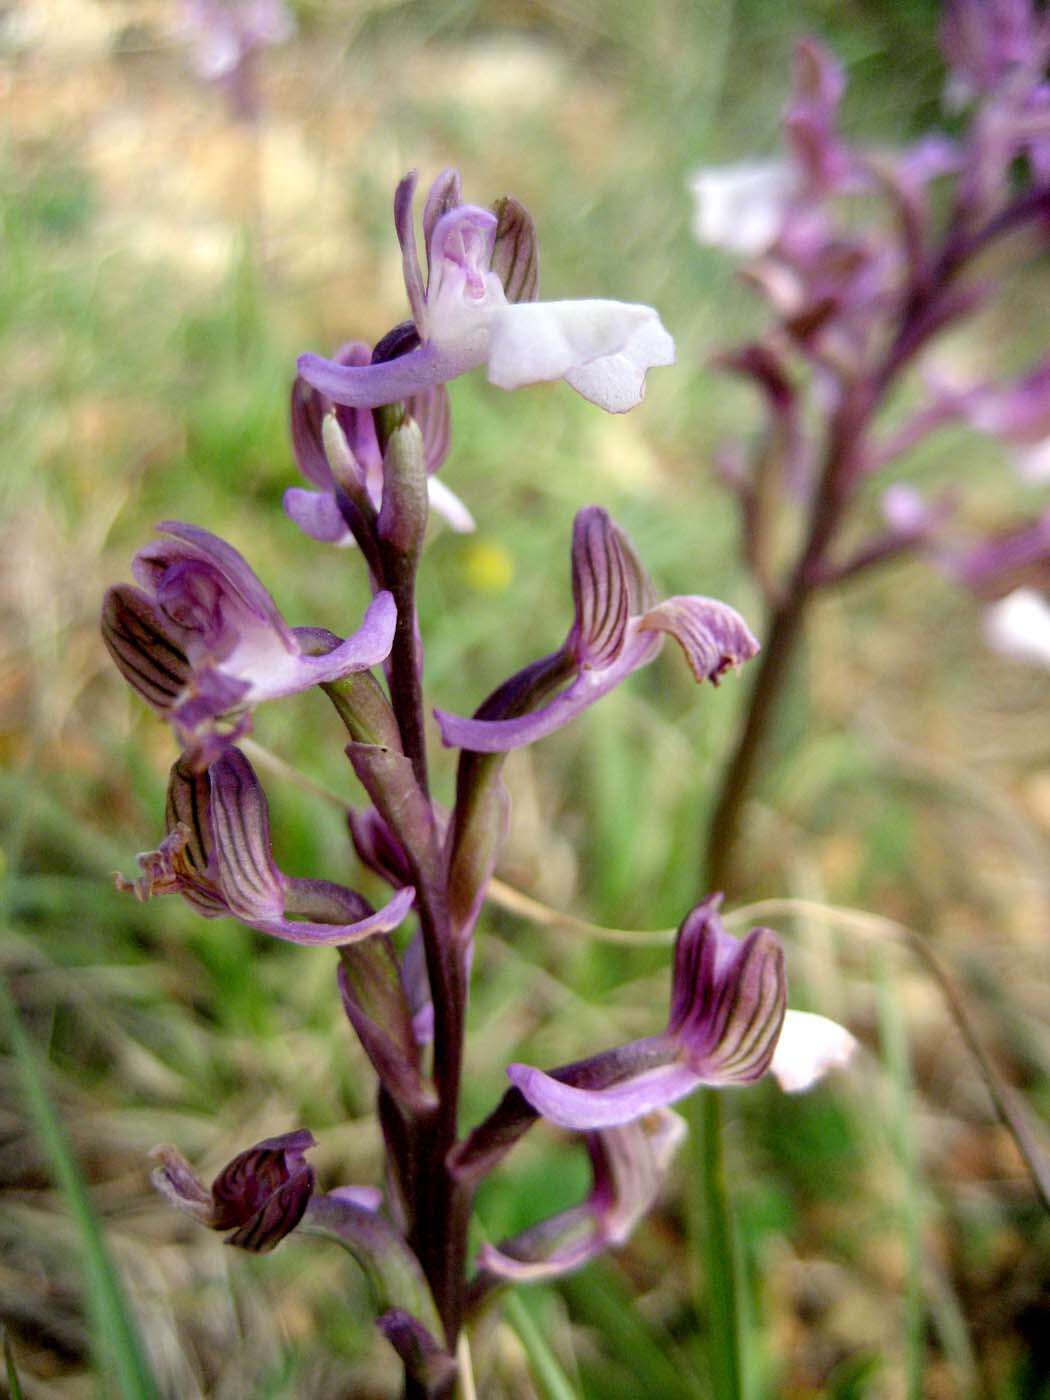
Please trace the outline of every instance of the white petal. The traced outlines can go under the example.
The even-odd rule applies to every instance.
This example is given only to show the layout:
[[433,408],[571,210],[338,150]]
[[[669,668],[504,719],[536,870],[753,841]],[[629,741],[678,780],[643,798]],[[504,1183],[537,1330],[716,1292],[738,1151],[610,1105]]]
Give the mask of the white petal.
[[689,184],[695,200],[693,230],[700,243],[722,248],[745,257],[754,257],[768,250],[779,234],[788,204],[796,192],[797,177],[786,163],[778,161],[754,161],[719,167],[703,168],[694,174]]
[[435,476],[431,476],[427,482],[429,505],[443,518],[453,531],[464,533],[473,532],[477,527],[472,515],[464,503],[446,486]]
[[1050,607],[1042,595],[1034,589],[1022,588],[1016,590],[984,611],[984,634],[988,645],[997,651],[1014,659],[1031,662],[1050,667]]
[[674,363],[674,342],[651,307],[600,300],[575,301],[523,303],[502,307],[491,317],[488,368],[489,381],[509,390],[528,384],[564,378],[585,397],[611,412],[623,412],[639,403],[644,393],[645,372],[649,367]]
[[1050,435],[1038,441],[1015,448],[1014,459],[1019,476],[1028,483],[1041,484],[1050,482]]
[[832,1069],[843,1067],[849,1062],[857,1047],[857,1041],[843,1026],[820,1015],[793,1010],[787,1010],[770,1069],[785,1092],[799,1092],[810,1088]]

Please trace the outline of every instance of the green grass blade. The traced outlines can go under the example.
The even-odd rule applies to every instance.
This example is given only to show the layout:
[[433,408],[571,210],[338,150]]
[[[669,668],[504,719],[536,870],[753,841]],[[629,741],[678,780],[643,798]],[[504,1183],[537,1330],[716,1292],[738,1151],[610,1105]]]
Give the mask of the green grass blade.
[[510,1291],[505,1298],[503,1305],[504,1315],[521,1342],[529,1361],[535,1381],[546,1400],[578,1400],[577,1392],[571,1384],[531,1314],[516,1292]]
[[741,1323],[738,1297],[739,1273],[729,1194],[726,1178],[722,1123],[722,1103],[717,1090],[705,1090],[694,1096],[687,1109],[690,1126],[689,1149],[700,1189],[689,1218],[692,1226],[700,1236],[696,1249],[704,1269],[708,1347],[713,1393],[717,1400],[741,1400],[744,1395],[741,1360]]
[[565,1279],[560,1289],[570,1302],[574,1316],[600,1337],[603,1350],[629,1373],[635,1394],[659,1396],[661,1400],[696,1400],[709,1394],[693,1370],[690,1362],[667,1331],[640,1313],[632,1290],[607,1258],[592,1263],[584,1273]]
[[123,1400],[154,1400],[160,1392],[153,1381],[139,1334],[86,1187],[45,1084],[37,1054],[22,1025],[6,984],[0,979],[0,1024],[9,1042],[33,1123],[50,1161],[52,1171],[78,1229],[81,1242],[86,1297],[100,1369],[114,1372]]
[[5,1331],[3,1337],[3,1348],[5,1364],[7,1386],[11,1400],[24,1400],[24,1395],[18,1375],[8,1333]]
[[906,1258],[904,1309],[908,1400],[922,1400],[925,1357],[925,1322],[921,1270],[921,1210],[918,1156],[912,1121],[912,1088],[907,1031],[899,998],[896,994],[885,958],[878,964],[878,1004],[880,1035],[884,1061],[892,1088],[892,1127],[895,1151],[901,1166],[901,1192],[900,1219]]

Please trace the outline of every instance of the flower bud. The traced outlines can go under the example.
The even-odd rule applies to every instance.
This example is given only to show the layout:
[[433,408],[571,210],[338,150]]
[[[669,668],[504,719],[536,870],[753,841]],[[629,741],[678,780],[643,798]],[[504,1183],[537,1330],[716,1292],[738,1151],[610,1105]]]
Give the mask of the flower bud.
[[390,433],[384,456],[383,496],[378,525],[380,538],[386,546],[404,559],[414,562],[419,556],[427,523],[428,507],[427,474],[422,434],[414,419],[407,418]]
[[258,1254],[269,1252],[300,1223],[315,1187],[315,1173],[305,1159],[305,1152],[316,1144],[308,1130],[299,1130],[260,1142],[235,1157],[216,1178],[209,1191],[179,1151],[171,1146],[156,1147],[152,1154],[162,1163],[152,1174],[153,1184],[173,1205],[215,1231],[232,1231],[225,1242]]

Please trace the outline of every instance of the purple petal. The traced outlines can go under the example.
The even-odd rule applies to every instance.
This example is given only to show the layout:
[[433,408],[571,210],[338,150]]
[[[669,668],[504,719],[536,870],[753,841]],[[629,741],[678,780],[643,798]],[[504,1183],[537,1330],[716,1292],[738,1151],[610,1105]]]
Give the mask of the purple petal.
[[999,596],[1017,587],[1044,584],[1050,579],[1050,509],[1041,516],[1022,525],[993,536],[973,547],[951,562],[950,570],[964,584],[981,595]]
[[718,1085],[753,1082],[768,1070],[785,1014],[786,994],[783,951],[777,937],[768,929],[754,929],[742,942],[726,932],[718,915],[719,896],[700,903],[683,922],[676,943],[668,1033],[678,1042],[683,1059],[703,1083]]
[[664,1107],[632,1123],[598,1133],[587,1139],[595,1178],[591,1198],[594,1210],[601,1218],[603,1234],[609,1242],[618,1245],[626,1242],[638,1221],[654,1204],[665,1179],[671,1162],[686,1134],[686,1125],[682,1118]]
[[630,607],[627,570],[617,531],[608,513],[599,507],[588,507],[578,512],[574,520],[572,548],[572,584],[575,606],[575,624],[568,644],[582,667],[598,669],[612,665],[624,647]]
[[315,1173],[305,1160],[305,1152],[316,1145],[312,1134],[305,1130],[298,1130],[262,1142],[240,1154],[224,1168],[212,1185],[213,1214],[210,1224],[216,1230],[233,1230],[226,1243],[255,1253],[268,1253],[300,1223],[315,1187]]
[[709,680],[716,685],[727,669],[740,666],[758,652],[759,644],[740,615],[726,604],[717,600],[698,596],[678,596],[664,601],[648,611],[638,624],[640,630],[654,630],[668,633],[678,642],[697,681]]
[[479,753],[505,752],[542,739],[563,726],[616,687],[622,680],[655,657],[660,647],[660,638],[655,632],[643,633],[633,631],[616,663],[603,670],[582,671],[568,688],[545,706],[518,718],[495,721],[469,719],[435,709],[435,714],[445,747],[457,747]]
[[313,354],[305,354],[299,357],[298,370],[303,378],[338,404],[359,408],[371,408],[400,402],[446,382],[481,362],[477,355],[466,356],[439,349],[431,343],[424,343],[413,350],[390,361],[358,367],[349,367]]
[[414,902],[415,888],[408,888],[397,892],[391,900],[374,913],[356,921],[342,925],[275,918],[240,918],[249,926],[259,931],[289,942],[310,946],[338,947],[358,942],[375,934],[389,932],[400,926]]
[[421,1046],[431,1043],[434,1033],[434,1010],[431,998],[424,943],[421,933],[417,933],[406,949],[402,963],[402,976],[412,1015],[413,1032],[417,1045]]
[[785,117],[785,130],[794,148],[797,161],[815,190],[822,192],[842,187],[853,167],[849,152],[840,139],[837,130],[838,111],[845,88],[845,76],[841,67],[829,51],[815,41],[807,39],[797,43],[794,60],[794,93]]
[[406,412],[417,421],[422,435],[425,461],[428,475],[436,473],[444,463],[449,451],[451,440],[450,403],[447,389],[442,384],[413,396],[406,404]]
[[237,918],[246,922],[278,918],[283,914],[285,881],[272,856],[268,808],[264,792],[250,763],[240,750],[231,747],[209,770],[210,788],[210,810],[219,883],[231,913]]
[[413,320],[422,334],[425,312],[425,293],[412,218],[414,197],[417,180],[417,172],[411,171],[398,184],[394,199],[394,223],[402,254],[403,275]]
[[425,201],[422,221],[423,225],[424,243],[429,261],[434,231],[441,218],[462,202],[460,176],[457,169],[450,167],[441,172],[432,183]]
[[332,473],[323,447],[322,426],[326,408],[323,396],[298,376],[292,385],[290,409],[290,427],[293,449],[299,469],[306,478],[322,489],[331,489],[333,484]]
[[191,678],[191,668],[185,655],[171,635],[171,630],[149,596],[139,589],[120,584],[108,590],[104,599],[101,617],[101,629],[104,643],[125,679],[151,706],[162,713],[169,711],[184,691]]
[[363,1186],[349,1185],[333,1189],[326,1194],[338,1201],[343,1201],[366,1210],[377,1211],[381,1208],[383,1201],[383,1192],[378,1188]]
[[498,1278],[519,1282],[535,1282],[562,1277],[581,1268],[605,1249],[606,1243],[594,1214],[586,1204],[560,1213],[499,1246],[484,1244],[478,1253],[477,1266]]
[[508,1066],[507,1075],[534,1110],[550,1121],[562,1127],[575,1131],[607,1128],[631,1122],[654,1110],[668,1106],[691,1093],[705,1081],[683,1064],[675,1062],[652,1069],[607,1088],[592,1090],[580,1089],[561,1082],[540,1070],[519,1063]]
[[301,682],[286,690],[268,692],[275,698],[280,694],[289,694],[312,685],[334,682],[352,673],[373,668],[386,659],[391,649],[397,620],[397,610],[392,593],[384,591],[377,594],[369,605],[360,628],[338,647],[324,655],[299,657],[297,665],[301,673]]
[[538,244],[535,226],[531,216],[521,203],[510,195],[496,202],[494,209],[498,220],[491,263],[491,267],[502,283],[507,301],[513,303],[535,301],[538,296],[539,270]]
[[210,1191],[190,1164],[176,1147],[164,1144],[153,1148],[150,1154],[162,1164],[153,1170],[151,1177],[154,1187],[176,1208],[193,1217],[203,1224],[209,1224],[214,1209]]
[[350,807],[347,817],[350,834],[358,857],[366,866],[396,889],[411,885],[412,879],[405,851],[384,820],[372,807],[362,811]]
[[309,537],[320,542],[336,544],[342,546],[352,546],[355,542],[331,491],[315,492],[293,487],[286,490],[283,500],[283,508],[288,517]]
[[[286,645],[290,645],[290,632],[273,599],[240,553],[231,545],[201,527],[173,521],[163,521],[156,526],[157,530],[175,538],[195,556],[211,563],[221,574],[231,590],[238,594],[251,611],[269,624]],[[135,574],[139,578],[139,561],[158,561],[172,553],[172,546],[160,542],[140,552],[135,561]]]

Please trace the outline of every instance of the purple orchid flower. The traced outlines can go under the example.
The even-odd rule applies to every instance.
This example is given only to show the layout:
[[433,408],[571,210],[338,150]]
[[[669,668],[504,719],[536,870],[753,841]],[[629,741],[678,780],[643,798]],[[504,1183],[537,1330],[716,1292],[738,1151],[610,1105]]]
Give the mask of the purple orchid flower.
[[815,194],[837,192],[857,185],[857,171],[854,158],[838,135],[838,115],[846,85],[844,70],[830,51],[813,39],[803,39],[796,44],[794,54],[792,96],[784,116],[784,129],[806,190]]
[[996,598],[1023,586],[1050,587],[1050,509],[1039,517],[992,536],[946,560],[947,573],[982,598]]
[[951,83],[948,95],[952,106],[962,106],[980,94],[994,92],[1013,71],[1032,63],[1037,41],[1036,17],[1030,0],[946,0],[940,32],[941,49],[951,72]]
[[133,892],[141,900],[168,893],[180,894],[203,916],[212,918],[230,915],[253,929],[287,941],[314,946],[343,946],[398,927],[413,903],[415,892],[411,886],[400,890],[376,913],[358,893],[327,881],[290,878],[281,872],[273,859],[267,799],[250,763],[238,749],[232,747],[204,773],[196,772],[182,757],[171,769],[166,806],[166,836],[157,850],[137,857],[143,875],[133,883],[117,875],[117,888]]
[[405,282],[418,344],[399,357],[378,364],[349,366],[308,354],[298,360],[301,377],[337,403],[364,409],[398,402],[484,365],[490,381],[505,390],[563,378],[582,396],[611,412],[626,412],[642,400],[647,369],[674,363],[674,344],[653,308],[604,300],[538,302],[535,235],[530,217],[515,201],[504,200],[498,214],[461,202],[458,172],[448,170],[438,177],[428,195],[422,220],[429,276],[425,287],[412,224],[415,172],[400,182],[394,200],[395,225],[402,252]]
[[1027,373],[1007,383],[990,382],[967,389],[957,389],[933,383],[938,405],[945,417],[959,418],[981,433],[1003,440],[1012,447],[1019,475],[1028,482],[1039,483],[1050,480],[1050,354]]
[[136,555],[132,569],[140,588],[120,584],[107,592],[102,609],[102,634],[108,649],[128,683],[173,725],[180,742],[204,767],[249,726],[243,714],[231,734],[221,735],[216,724],[221,717],[377,666],[390,654],[397,612],[390,592],[379,593],[368,608],[361,629],[345,641],[311,629],[290,629],[270,596],[241,555],[230,545],[200,527],[167,521],[157,528],[172,538],[148,546]]
[[501,720],[470,719],[435,711],[444,743],[479,753],[501,753],[546,737],[613,689],[630,674],[655,658],[667,633],[679,643],[697,680],[717,682],[725,671],[756,655],[759,645],[738,613],[723,602],[700,596],[678,596],[656,604],[653,587],[628,538],[603,509],[589,506],[575,516],[571,568],[576,615],[561,654],[576,672],[569,686],[543,707],[516,718]]
[[684,1121],[669,1109],[659,1109],[631,1123],[587,1134],[584,1140],[591,1160],[594,1183],[586,1201],[539,1224],[498,1246],[487,1244],[478,1252],[478,1268],[499,1278],[516,1282],[532,1282],[561,1276],[578,1269],[608,1248],[624,1245],[643,1216],[653,1207],[686,1131]]
[[773,931],[757,927],[742,941],[726,932],[718,913],[722,898],[716,894],[697,906],[681,925],[675,949],[670,1016],[666,1031],[549,1074],[524,1064],[511,1064],[507,1075],[534,1111],[560,1126],[576,1130],[602,1129],[635,1121],[653,1110],[670,1105],[702,1086],[719,1087],[754,1082],[769,1071],[791,1092],[807,1088],[829,1069],[846,1063],[856,1046],[852,1036],[836,1023],[809,1013],[787,1012],[783,949]]
[[256,117],[258,110],[255,65],[257,55],[262,49],[282,44],[295,34],[294,20],[282,0],[182,0],[183,25],[193,40],[193,64],[201,78],[224,86],[236,115],[246,118]]
[[316,1186],[314,1169],[305,1160],[305,1153],[317,1144],[311,1132],[302,1129],[260,1142],[233,1158],[208,1188],[175,1146],[161,1145],[151,1153],[161,1164],[151,1173],[154,1186],[173,1205],[210,1229],[229,1233],[226,1243],[256,1253],[269,1253],[301,1222]]
[[[382,505],[383,463],[371,410],[338,406],[299,376],[293,386],[291,404],[291,430],[294,452],[301,472],[320,490],[287,489],[283,507],[290,518],[312,539],[343,546],[352,546],[355,540],[338,505],[337,486],[349,476],[357,487],[366,493],[377,513]],[[476,527],[472,515],[459,498],[436,476],[450,449],[450,428],[447,389],[442,384],[409,398],[405,412],[419,424],[422,436],[430,506],[457,532],[470,532]],[[365,343],[352,342],[339,349],[335,363],[358,368],[369,365],[371,353]],[[333,413],[336,426],[325,429],[325,419]]]

